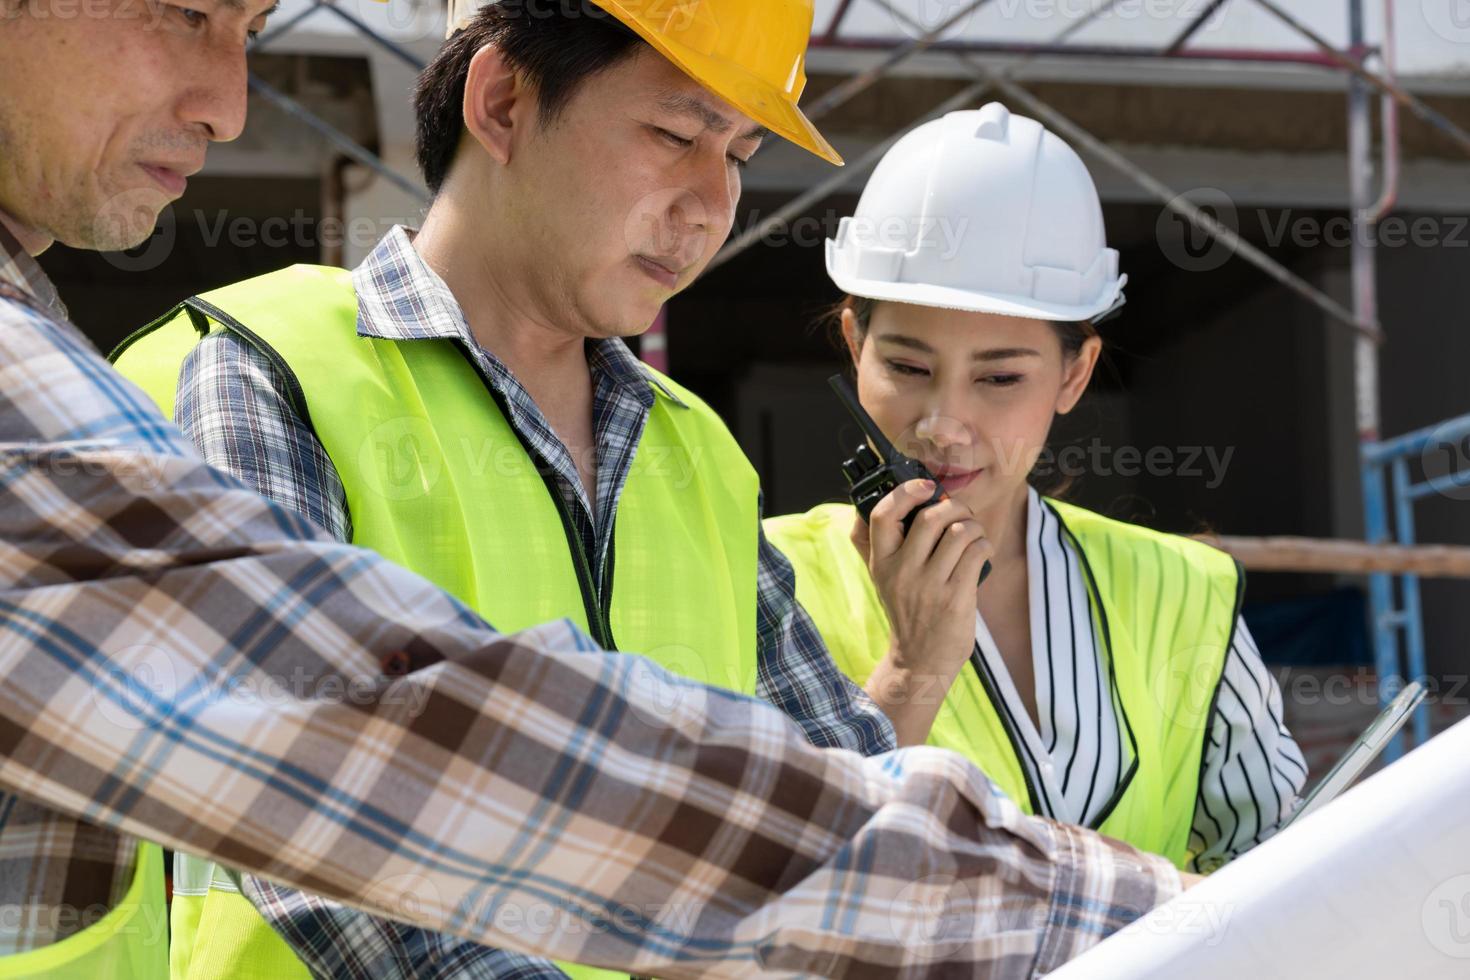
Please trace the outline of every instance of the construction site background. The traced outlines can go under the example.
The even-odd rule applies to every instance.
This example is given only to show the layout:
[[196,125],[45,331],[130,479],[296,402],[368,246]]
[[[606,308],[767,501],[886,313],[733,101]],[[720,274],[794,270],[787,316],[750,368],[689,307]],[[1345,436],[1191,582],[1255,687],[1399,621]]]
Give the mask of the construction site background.
[[[1459,0],[1117,0],[820,0],[817,5],[806,106],[844,94],[819,125],[851,163],[830,192],[768,229],[761,222],[836,172],[793,146],[767,146],[749,169],[733,240],[751,240],[667,308],[667,369],[722,412],[762,474],[768,514],[795,511],[842,494],[837,464],[856,439],[823,382],[842,360],[820,315],[837,297],[823,271],[823,242],[853,208],[868,171],[862,161],[937,108],[999,99],[1030,115],[1003,87],[976,92],[977,72],[994,71],[1199,208],[1317,294],[1383,331],[1372,388],[1378,435],[1388,438],[1470,414],[1470,344],[1464,322],[1470,290],[1470,154],[1452,132],[1470,130],[1470,6]],[[1364,502],[1362,330],[1244,258],[1240,246],[1195,227],[1137,179],[1078,144],[1100,186],[1109,236],[1130,279],[1126,311],[1104,328],[1109,354],[1081,408],[1061,424],[1044,464],[1082,505],[1174,532],[1357,540],[1373,537]],[[286,0],[251,59],[252,93],[246,136],[211,152],[209,165],[142,248],[104,257],[57,248],[42,257],[81,326],[105,349],[185,296],[301,261],[354,266],[393,224],[417,224],[426,204],[413,161],[412,79],[443,38],[442,3]],[[1256,572],[1251,576],[1247,616],[1286,693],[1287,712],[1315,769],[1370,718],[1378,700],[1369,580],[1359,573]],[[1470,711],[1470,604],[1464,577],[1422,581],[1423,648],[1435,691],[1434,728]],[[1438,481],[1414,506],[1416,541],[1470,546],[1470,490],[1452,476],[1470,467],[1470,439],[1449,428],[1405,463],[1412,481]],[[1380,90],[1343,69],[1343,56],[1401,87],[1435,115],[1392,109]],[[1364,191],[1385,205],[1376,223],[1351,218]],[[1365,249],[1376,297],[1363,298]]]

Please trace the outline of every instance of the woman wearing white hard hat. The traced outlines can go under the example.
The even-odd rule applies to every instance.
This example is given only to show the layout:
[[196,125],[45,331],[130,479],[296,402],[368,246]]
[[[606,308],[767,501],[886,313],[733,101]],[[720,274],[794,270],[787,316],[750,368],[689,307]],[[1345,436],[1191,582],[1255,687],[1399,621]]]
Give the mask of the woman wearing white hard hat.
[[[768,520],[767,533],[797,569],[797,594],[840,665],[890,713],[903,743],[927,742],[963,752],[1026,811],[1085,825],[1172,859],[1180,868],[1208,871],[1262,840],[1290,813],[1306,775],[1302,755],[1282,722],[1280,694],[1239,615],[1244,576],[1232,558],[1199,542],[1116,521],[1038,493],[1028,481],[1056,415],[1071,412],[1088,385],[1103,344],[1093,325],[1124,302],[1117,252],[1107,247],[1098,195],[1082,160],[1056,135],[996,103],[924,124],[899,141],[875,170],[856,211],[826,246],[829,275],[846,294],[840,322],[864,407],[899,450],[924,462],[951,500],[920,512],[906,538],[900,521],[931,496],[927,486],[906,483],[879,503],[867,524],[846,504]],[[890,642],[895,622],[949,656],[912,659]],[[975,588],[981,555],[991,557],[993,573]]]

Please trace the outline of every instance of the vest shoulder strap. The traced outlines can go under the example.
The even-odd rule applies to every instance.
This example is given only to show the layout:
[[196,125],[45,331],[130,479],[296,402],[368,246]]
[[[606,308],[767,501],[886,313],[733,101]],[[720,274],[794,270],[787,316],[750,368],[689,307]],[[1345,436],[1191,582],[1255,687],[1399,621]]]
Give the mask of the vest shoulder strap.
[[[285,380],[293,410],[304,423],[311,425],[309,405],[295,366],[308,351],[333,363],[344,354],[340,344],[355,336],[356,302],[349,273],[338,268],[296,265],[188,298],[127,337],[107,356],[112,363],[147,373],[171,370],[174,382],[186,350],[216,330],[227,330],[267,358]],[[172,418],[172,396],[162,385],[152,385],[158,391],[149,391]],[[185,324],[193,329],[193,341],[186,338]],[[303,330],[302,325],[321,325],[321,330]],[[140,356],[128,359],[130,351]]]
[[1181,566],[1233,587],[1243,575],[1239,564],[1231,555],[1204,542],[1181,535],[1158,531],[1135,524],[1110,518],[1079,506],[1050,498],[1043,501],[1057,512],[1066,528],[1081,544],[1094,565],[1106,560],[1109,540],[1122,549],[1143,546],[1156,547],[1166,555],[1177,559]]

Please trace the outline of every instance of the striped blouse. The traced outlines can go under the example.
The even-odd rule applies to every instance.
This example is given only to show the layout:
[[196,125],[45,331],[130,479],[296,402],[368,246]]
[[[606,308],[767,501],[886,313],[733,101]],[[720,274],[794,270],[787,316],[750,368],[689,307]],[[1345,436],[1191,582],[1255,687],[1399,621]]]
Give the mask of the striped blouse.
[[[1091,825],[1113,796],[1125,774],[1129,757],[1119,719],[1120,711],[1092,619],[1088,593],[1077,554],[1056,517],[1032,489],[1028,505],[1027,536],[1030,625],[1038,725],[1030,717],[982,617],[976,612],[976,643],[998,683],[1001,713],[1009,715],[1022,741],[1016,756],[1036,787],[1042,814],[1070,823]],[[1191,837],[1195,871],[1208,872],[1271,836],[1293,809],[1308,774],[1302,754],[1283,722],[1281,694],[1242,618],[1235,630],[1209,729],[1201,785]]]

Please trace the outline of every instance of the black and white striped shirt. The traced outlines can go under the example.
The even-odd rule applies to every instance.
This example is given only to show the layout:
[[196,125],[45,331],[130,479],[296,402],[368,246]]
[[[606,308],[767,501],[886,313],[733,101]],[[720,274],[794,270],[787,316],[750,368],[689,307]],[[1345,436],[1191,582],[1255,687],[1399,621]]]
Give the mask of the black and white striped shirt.
[[[1042,814],[1070,823],[1090,825],[1114,797],[1132,756],[1119,722],[1120,709],[1092,620],[1088,592],[1078,557],[1057,518],[1032,489],[1026,518],[1031,639],[1038,724],[1033,724],[981,615],[976,615],[976,643],[997,682],[998,692],[1022,742],[1016,755],[1036,788]],[[1291,811],[1308,775],[1302,753],[1283,724],[1281,695],[1242,618],[1234,633],[1211,722],[1191,840],[1197,870],[1209,871],[1269,837]]]

